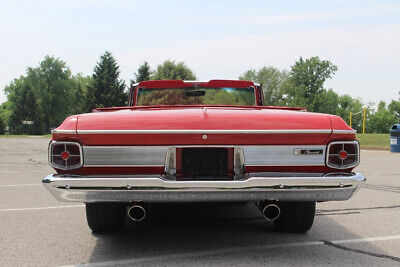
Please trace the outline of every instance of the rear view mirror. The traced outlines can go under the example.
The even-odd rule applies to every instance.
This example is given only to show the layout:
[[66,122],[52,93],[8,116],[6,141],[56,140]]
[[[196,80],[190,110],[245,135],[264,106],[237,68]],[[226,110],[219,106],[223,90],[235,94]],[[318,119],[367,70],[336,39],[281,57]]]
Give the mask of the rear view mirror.
[[205,95],[205,91],[189,91],[185,92],[186,96],[203,96]]

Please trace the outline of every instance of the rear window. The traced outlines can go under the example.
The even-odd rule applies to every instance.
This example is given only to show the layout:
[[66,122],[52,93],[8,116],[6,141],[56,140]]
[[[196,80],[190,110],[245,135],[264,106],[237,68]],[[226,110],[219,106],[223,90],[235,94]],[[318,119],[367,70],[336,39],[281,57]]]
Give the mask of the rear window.
[[205,88],[201,87],[197,88],[190,87],[192,88],[168,88],[146,89],[141,88],[138,90],[137,103],[138,106],[169,105],[227,105],[250,106],[255,106],[255,91],[253,87],[245,88]]

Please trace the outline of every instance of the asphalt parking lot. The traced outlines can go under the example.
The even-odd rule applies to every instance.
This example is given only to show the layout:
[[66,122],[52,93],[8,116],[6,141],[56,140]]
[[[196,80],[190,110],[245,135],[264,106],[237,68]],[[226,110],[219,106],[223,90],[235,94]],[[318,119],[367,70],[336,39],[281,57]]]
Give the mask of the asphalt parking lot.
[[295,265],[307,266],[332,264],[337,265],[400,265],[400,153],[396,154],[384,151],[371,151],[363,150],[361,163],[356,170],[364,174],[368,180],[366,185],[350,200],[343,202],[330,202],[317,204],[317,214],[312,230],[306,234],[284,234],[274,232],[272,226],[265,222],[255,205],[251,204],[241,206],[177,205],[154,205],[149,207],[149,215],[145,222],[137,223],[128,222],[127,229],[121,233],[110,235],[94,235],[87,226],[84,206],[79,203],[64,203],[56,201],[41,184],[41,178],[54,171],[47,165],[47,144],[49,140],[45,138],[0,138],[0,266],[33,265],[69,265],[93,263],[100,266],[119,265],[163,265],[167,266],[196,265]]

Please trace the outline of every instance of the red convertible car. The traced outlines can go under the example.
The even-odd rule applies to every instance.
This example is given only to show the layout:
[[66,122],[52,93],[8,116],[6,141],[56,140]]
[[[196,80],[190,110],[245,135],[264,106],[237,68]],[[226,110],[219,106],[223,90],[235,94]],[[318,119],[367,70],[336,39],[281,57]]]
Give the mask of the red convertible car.
[[43,183],[54,197],[62,201],[75,201],[85,203],[88,224],[92,231],[101,233],[122,230],[127,216],[137,222],[146,218],[146,202],[255,202],[266,220],[273,223],[277,230],[288,232],[307,232],[311,227],[314,220],[316,202],[348,200],[365,179],[361,174],[352,172],[360,161],[360,149],[354,131],[338,116],[308,112],[301,108],[264,106],[264,97],[261,86],[250,81],[212,80],[205,82],[191,82],[178,80],[140,82],[131,88],[128,107],[96,108],[92,113],[70,116],[53,132],[48,151],[49,163],[57,172],[44,178]]

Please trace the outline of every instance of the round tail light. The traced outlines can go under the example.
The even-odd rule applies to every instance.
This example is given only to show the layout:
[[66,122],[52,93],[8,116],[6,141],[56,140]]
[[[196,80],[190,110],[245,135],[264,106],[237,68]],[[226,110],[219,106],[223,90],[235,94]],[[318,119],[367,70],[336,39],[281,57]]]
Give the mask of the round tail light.
[[53,141],[49,143],[49,164],[53,167],[57,169],[67,170],[76,169],[82,167],[83,163],[82,153],[82,149],[80,144],[75,142]]
[[347,169],[356,167],[359,163],[359,143],[356,141],[336,141],[328,144],[326,156],[326,166],[337,169]]

